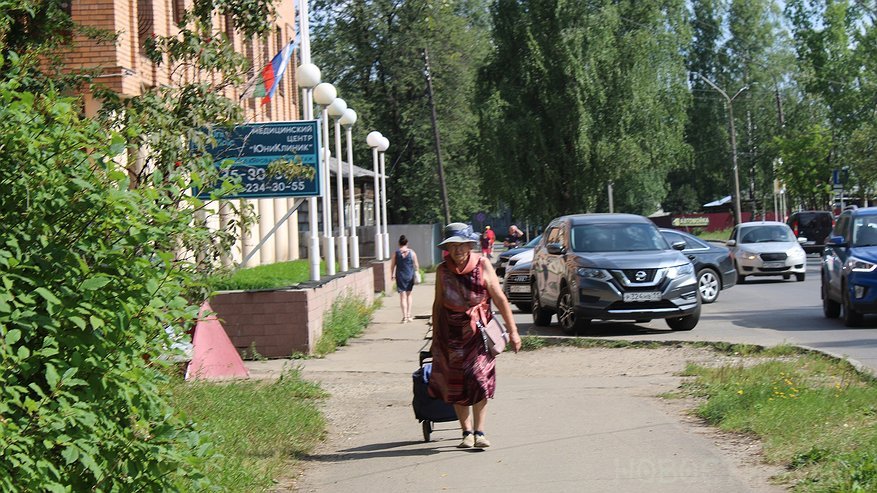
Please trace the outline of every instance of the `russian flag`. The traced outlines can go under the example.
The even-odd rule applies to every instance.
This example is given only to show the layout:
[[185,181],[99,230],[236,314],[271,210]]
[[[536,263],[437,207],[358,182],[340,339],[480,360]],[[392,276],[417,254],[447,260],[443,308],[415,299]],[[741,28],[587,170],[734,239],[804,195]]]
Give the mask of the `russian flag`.
[[263,105],[269,103],[275,92],[291,59],[294,51],[298,43],[298,37],[287,45],[259,72],[248,82],[247,88],[239,99],[261,97]]

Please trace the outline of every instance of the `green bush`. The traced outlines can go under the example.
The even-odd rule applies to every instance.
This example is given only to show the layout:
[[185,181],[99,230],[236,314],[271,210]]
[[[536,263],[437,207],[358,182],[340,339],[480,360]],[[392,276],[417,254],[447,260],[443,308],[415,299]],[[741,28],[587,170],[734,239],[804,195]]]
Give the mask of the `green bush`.
[[[5,227],[0,243],[0,439],[0,491],[55,491],[182,490],[198,486],[199,475],[193,466],[206,455],[201,437],[177,417],[157,387],[164,379],[157,359],[166,341],[165,328],[193,320],[197,308],[186,301],[193,280],[175,254],[182,232],[190,228],[190,216],[168,210],[167,197],[145,190],[129,190],[127,174],[117,171],[113,158],[124,149],[119,135],[108,136],[96,123],[78,118],[72,99],[59,96],[48,84],[40,95],[18,89],[17,79],[0,80],[0,223]],[[0,70],[16,70],[14,60]]]

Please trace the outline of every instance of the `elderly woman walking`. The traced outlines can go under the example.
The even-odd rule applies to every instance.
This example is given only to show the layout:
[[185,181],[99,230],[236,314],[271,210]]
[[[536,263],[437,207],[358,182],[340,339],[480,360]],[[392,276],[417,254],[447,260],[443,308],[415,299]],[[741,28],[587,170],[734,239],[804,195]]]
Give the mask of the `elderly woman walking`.
[[433,311],[433,339],[431,349],[433,363],[429,386],[430,394],[453,405],[463,431],[463,436],[459,448],[483,448],[491,446],[485,434],[485,424],[487,399],[495,397],[495,358],[487,349],[478,327],[479,323],[486,324],[492,318],[491,301],[495,304],[506,324],[512,349],[516,352],[521,349],[521,342],[509,303],[503,293],[496,275],[489,261],[473,249],[478,243],[479,238],[467,224],[453,222],[444,228],[444,239],[438,246],[448,252],[446,259],[438,266],[436,273],[436,290]]

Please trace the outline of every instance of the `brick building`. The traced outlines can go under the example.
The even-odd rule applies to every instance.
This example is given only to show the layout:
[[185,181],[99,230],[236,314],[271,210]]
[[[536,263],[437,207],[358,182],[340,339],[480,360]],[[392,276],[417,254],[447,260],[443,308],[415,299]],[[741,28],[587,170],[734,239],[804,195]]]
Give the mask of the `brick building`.
[[[198,76],[210,76],[176,70],[168,64],[156,65],[146,57],[144,47],[149,37],[173,35],[188,3],[184,0],[68,0],[67,9],[75,23],[119,33],[116,43],[101,43],[82,37],[77,38],[72,49],[65,55],[64,66],[99,70],[95,81],[124,96],[137,96],[153,88],[176,83],[174,78],[184,77],[189,81]],[[236,51],[245,55],[257,70],[263,66],[296,36],[295,0],[281,0],[275,4],[277,15],[274,28],[270,34],[258,39],[246,39],[234,29],[229,17],[214,18],[214,28],[233,42]],[[281,84],[270,103],[263,105],[259,99],[252,98],[241,100],[247,122],[262,122],[298,120],[301,113],[299,103],[300,95],[296,87],[294,58],[282,79]],[[299,225],[307,225],[306,202],[273,236],[247,265],[298,259],[301,251]],[[251,251],[295,202],[293,198],[249,200],[260,221],[237,243],[228,260],[239,261]],[[364,176],[358,179],[356,211],[361,211],[359,224],[369,224],[365,211],[372,210],[372,191],[368,185],[370,172],[360,169]],[[217,224],[230,219],[228,209],[217,205],[207,222]],[[89,94],[84,94],[85,113],[89,116],[96,114],[100,103]],[[228,89],[225,96],[237,101],[245,87]]]

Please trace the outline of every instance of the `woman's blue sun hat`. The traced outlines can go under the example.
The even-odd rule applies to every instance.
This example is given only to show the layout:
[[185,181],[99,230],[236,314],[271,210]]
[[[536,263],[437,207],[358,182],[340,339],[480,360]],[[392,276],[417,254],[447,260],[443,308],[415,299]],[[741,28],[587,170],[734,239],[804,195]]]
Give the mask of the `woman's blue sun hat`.
[[454,243],[477,243],[479,239],[479,235],[475,234],[471,226],[464,223],[450,223],[443,229],[443,241],[437,245],[439,249],[447,250],[447,244]]

